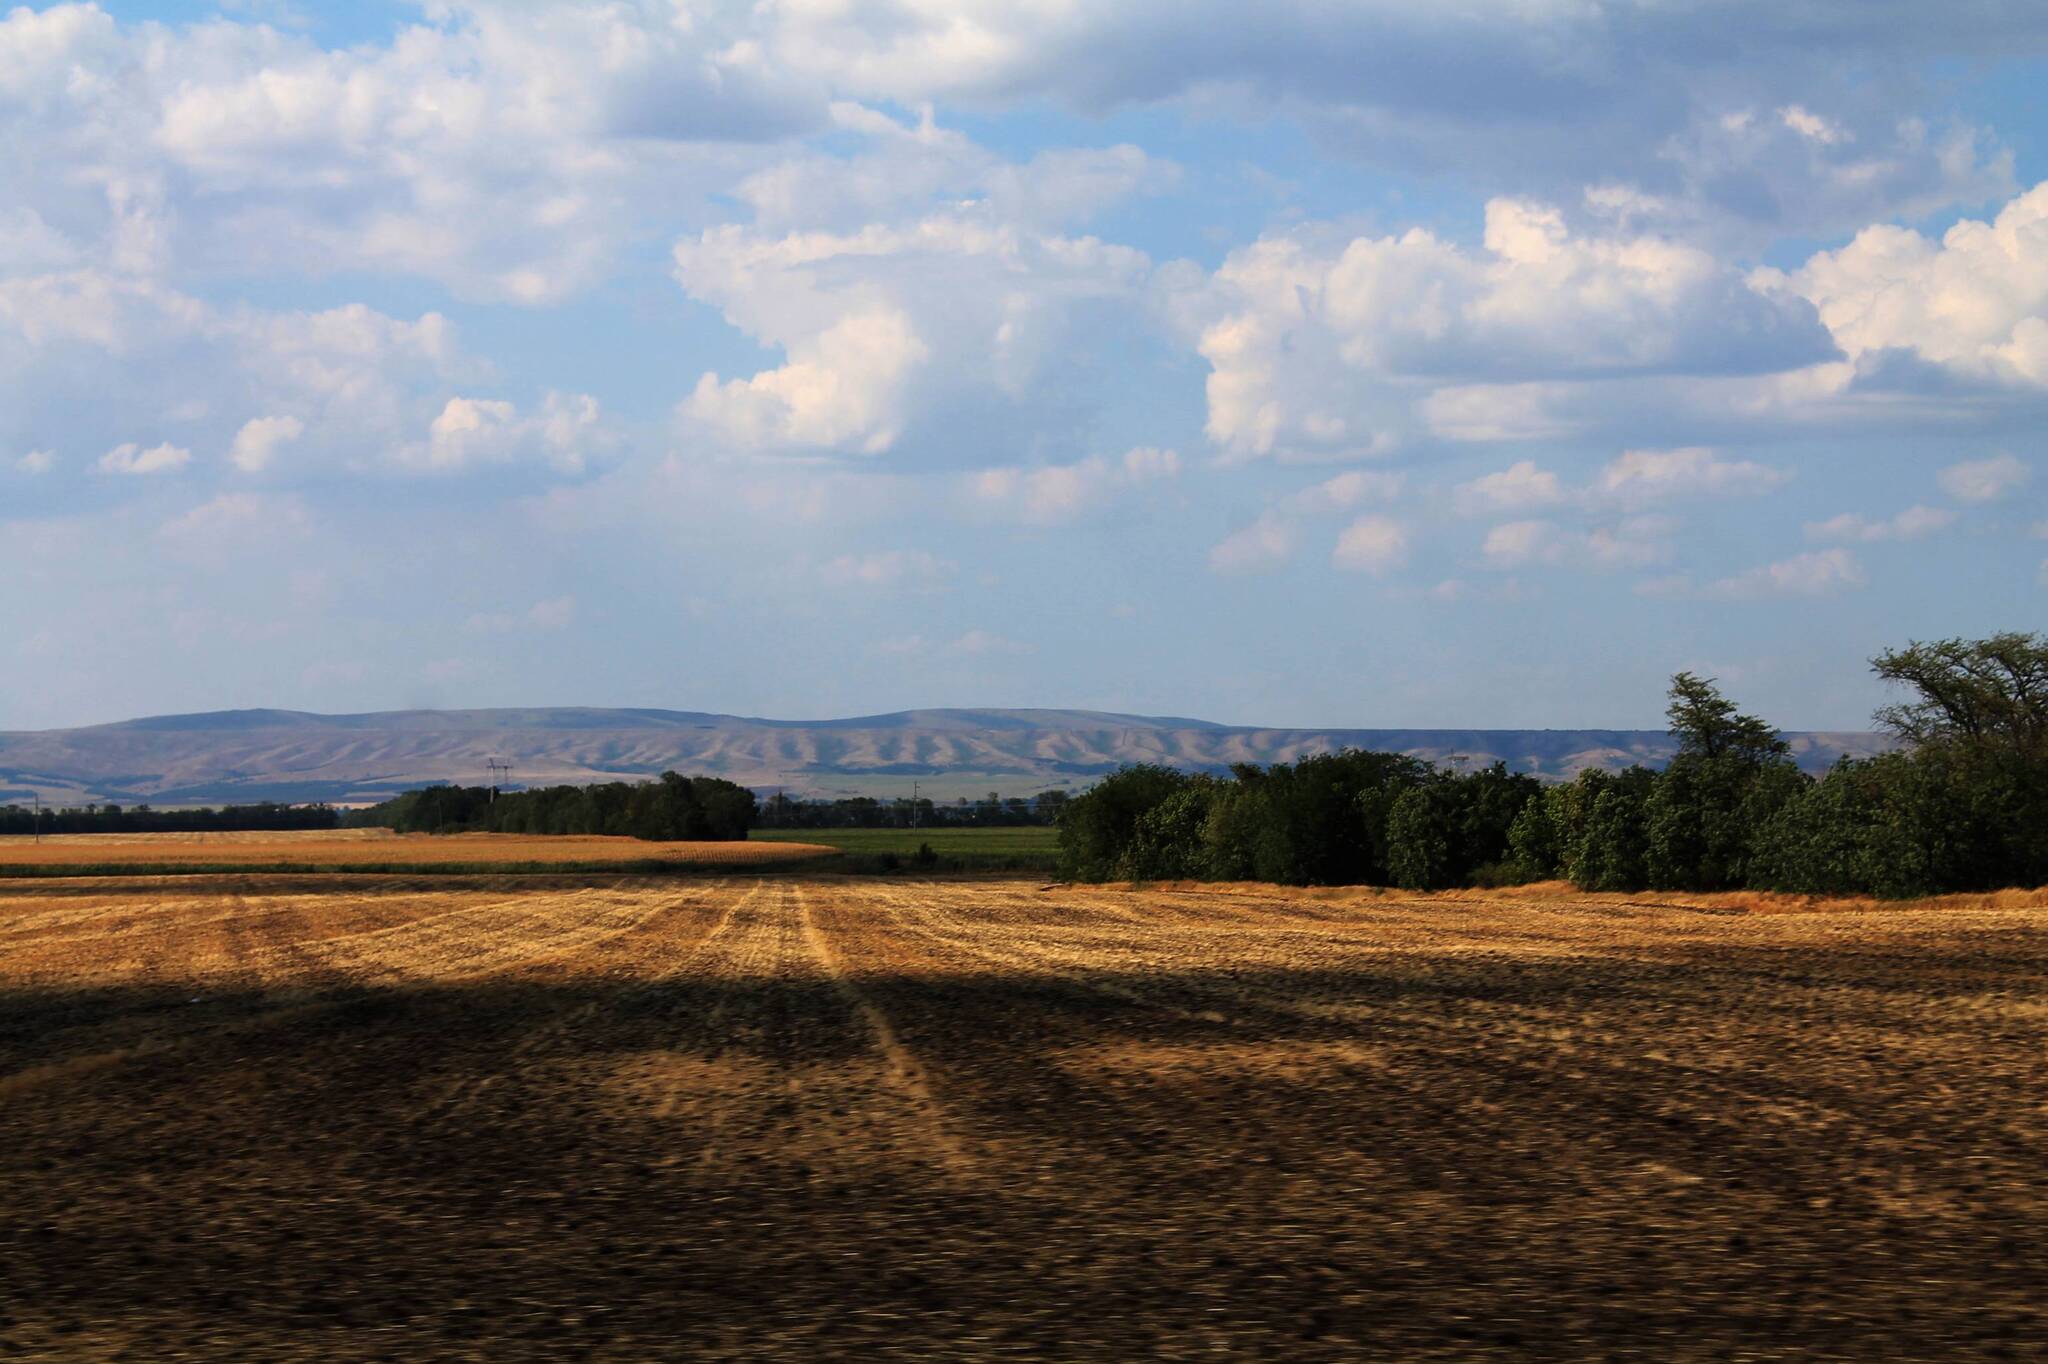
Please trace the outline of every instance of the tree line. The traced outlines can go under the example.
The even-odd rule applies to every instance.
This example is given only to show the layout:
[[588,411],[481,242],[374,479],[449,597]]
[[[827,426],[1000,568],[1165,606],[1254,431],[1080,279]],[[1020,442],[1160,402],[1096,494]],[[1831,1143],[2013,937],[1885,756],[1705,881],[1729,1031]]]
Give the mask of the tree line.
[[1069,794],[1056,788],[1029,798],[1000,796],[995,791],[976,801],[962,797],[951,803],[899,797],[888,801],[872,797],[850,797],[827,800],[791,798],[779,792],[761,803],[756,828],[935,828],[1047,826],[1055,824]]
[[1562,878],[1591,891],[1759,889],[1898,897],[2048,883],[2048,636],[2008,633],[1981,640],[1918,641],[1871,660],[1876,675],[1908,693],[1874,717],[1903,746],[1879,757],[1842,760],[1818,780],[1798,770],[1777,730],[1739,710],[1711,681],[1682,671],[1672,679],[1667,714],[1678,751],[1665,769],[1585,770],[1573,781],[1548,787],[1501,764],[1464,774],[1405,756],[1352,750],[1269,767],[1239,766],[1226,778],[1146,765],[1125,768],[1067,804],[1060,821],[1060,871],[1072,879],[1251,879],[1293,884],[1385,884],[1421,890]]
[[745,839],[757,816],[756,796],[747,788],[719,778],[701,776],[686,778],[670,770],[651,782],[616,782],[584,786],[560,785],[513,792],[487,787],[434,786],[408,792],[349,816],[348,824],[424,833],[497,832],[537,835],[613,835],[660,841],[724,841]]
[[0,835],[99,833],[160,833],[299,830],[336,828],[340,813],[326,804],[298,805],[263,802],[210,808],[158,810],[144,804],[126,807],[113,803],[41,808],[11,804],[0,808]]

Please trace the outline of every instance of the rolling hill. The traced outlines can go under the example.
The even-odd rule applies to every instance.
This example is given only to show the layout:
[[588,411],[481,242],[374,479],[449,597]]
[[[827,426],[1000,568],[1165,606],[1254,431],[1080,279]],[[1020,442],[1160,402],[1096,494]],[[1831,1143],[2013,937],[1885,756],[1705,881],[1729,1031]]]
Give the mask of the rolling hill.
[[[1402,751],[1439,762],[1500,760],[1550,779],[1567,778],[1584,766],[1658,765],[1670,756],[1671,739],[1661,731],[1537,730],[1291,729],[1226,726],[1200,720],[1067,710],[922,710],[821,721],[791,721],[653,709],[537,708],[326,715],[278,710],[245,710],[155,717],[67,730],[0,733],[0,804],[40,794],[46,802],[181,805],[265,800],[364,803],[431,782],[485,783],[489,759],[508,761],[517,786],[643,778],[671,768],[804,795],[909,795],[913,783],[937,799],[1082,787],[1124,763],[1149,762],[1216,771],[1240,762],[1266,764],[1349,746]],[[1817,772],[1843,754],[1865,755],[1888,746],[1881,734],[1841,732],[1787,734],[1802,765]]]

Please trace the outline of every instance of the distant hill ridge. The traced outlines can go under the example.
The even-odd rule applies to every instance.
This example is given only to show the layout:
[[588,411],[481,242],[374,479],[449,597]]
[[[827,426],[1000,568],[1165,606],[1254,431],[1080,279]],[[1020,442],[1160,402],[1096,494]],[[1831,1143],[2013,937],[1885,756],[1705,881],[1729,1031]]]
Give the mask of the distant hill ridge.
[[[1054,709],[928,709],[819,721],[792,721],[688,711],[558,707],[401,711],[338,715],[263,709],[152,717],[66,730],[0,733],[0,803],[40,794],[46,801],[187,804],[264,800],[366,802],[433,781],[482,784],[492,758],[511,762],[516,786],[642,778],[673,768],[801,795],[908,795],[913,784],[935,799],[1080,787],[1128,762],[1158,762],[1195,770],[1222,770],[1237,762],[1269,764],[1348,747],[1407,752],[1439,763],[1500,761],[1546,778],[1565,780],[1582,768],[1667,762],[1673,747],[1668,733],[1641,730],[1305,729],[1230,726],[1197,719]],[[1842,755],[1865,756],[1890,746],[1885,736],[1866,732],[1787,732],[1795,755],[1808,770],[1821,771]]]

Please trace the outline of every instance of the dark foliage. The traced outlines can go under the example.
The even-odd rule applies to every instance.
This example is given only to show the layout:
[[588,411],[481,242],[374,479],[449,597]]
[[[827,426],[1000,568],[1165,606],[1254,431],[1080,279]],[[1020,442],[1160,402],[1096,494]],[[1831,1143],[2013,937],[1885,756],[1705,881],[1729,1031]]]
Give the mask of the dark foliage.
[[1241,765],[1228,780],[1152,767],[1129,767],[1068,804],[1060,819],[1061,871],[1074,879],[1255,879],[1291,884],[1388,884],[1421,890],[1561,877],[1596,891],[1765,889],[1894,897],[2048,883],[2048,637],[2009,634],[1978,642],[1917,643],[1872,661],[1880,677],[1915,689],[1916,699],[1881,710],[1878,718],[1914,745],[1906,751],[1840,764],[1818,783],[1799,772],[1775,728],[1738,710],[1709,680],[1681,672],[1672,681],[1668,713],[1679,751],[1665,770],[1584,771],[1573,781],[1545,788],[1500,764],[1474,773],[1447,772],[1403,755],[1350,751],[1262,769]]
[[340,822],[339,812],[325,804],[291,805],[266,802],[253,804],[199,809],[156,810],[145,804],[125,808],[115,803],[38,810],[17,804],[0,807],[0,834],[15,835],[74,833],[166,833],[248,831],[281,831],[335,828]]
[[435,786],[409,792],[351,817],[349,823],[423,833],[487,832],[629,836],[654,841],[724,841],[746,839],[756,814],[756,799],[749,789],[723,779],[704,777],[685,778],[670,771],[653,782],[550,787],[518,792],[496,792],[486,787]]
[[1064,790],[1049,790],[1029,798],[1003,797],[993,792],[978,800],[959,799],[949,803],[928,798],[883,800],[867,796],[825,800],[804,800],[777,794],[761,802],[755,827],[767,829],[1014,827],[1054,825],[1069,796]]

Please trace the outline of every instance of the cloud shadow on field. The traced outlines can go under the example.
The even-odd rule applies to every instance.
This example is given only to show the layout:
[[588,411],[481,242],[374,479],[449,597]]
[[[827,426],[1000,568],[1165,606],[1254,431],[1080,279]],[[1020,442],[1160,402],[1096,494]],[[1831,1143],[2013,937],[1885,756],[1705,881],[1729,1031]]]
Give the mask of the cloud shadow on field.
[[[564,972],[468,983],[324,984],[314,975],[253,990],[185,976],[107,988],[0,987],[1,1338],[32,1358],[122,1341],[148,1352],[555,1356],[566,1351],[929,1355],[971,1337],[1039,1353],[1164,1354],[1198,1327],[1239,1354],[1450,1356],[1492,1346],[1563,1358],[1596,1346],[1857,1353],[1881,1343],[1922,1355],[1990,1357],[2037,1329],[2041,1116],[2031,1102],[2048,980],[2032,928],[1889,946],[1714,937],[1609,955],[1549,956],[1534,922],[1510,952],[1419,948],[1360,957],[1338,970],[1256,964],[859,971],[837,981],[798,945],[749,973],[656,980]],[[889,1060],[863,1007],[881,1016],[915,1073]]]

